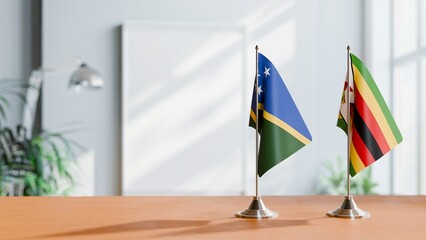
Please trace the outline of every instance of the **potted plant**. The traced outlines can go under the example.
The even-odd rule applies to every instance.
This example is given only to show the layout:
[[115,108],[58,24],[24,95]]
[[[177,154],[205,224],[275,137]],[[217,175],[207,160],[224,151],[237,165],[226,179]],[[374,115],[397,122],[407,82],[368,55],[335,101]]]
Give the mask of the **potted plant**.
[[12,95],[20,99],[26,104],[26,99],[24,91],[31,87],[30,85],[16,80],[0,80],[0,194],[4,196],[29,196],[52,195],[67,195],[73,187],[75,183],[74,176],[71,169],[76,166],[75,159],[74,148],[80,148],[81,146],[65,136],[66,131],[60,132],[52,132],[43,130],[33,136],[28,136],[27,131],[23,126],[18,125],[15,130],[3,125],[7,115],[7,111],[10,107],[10,103],[6,95]]
[[[319,193],[323,194],[342,195],[346,194],[347,188],[347,170],[344,164],[346,162],[339,157],[338,156],[335,162],[330,161],[324,162],[324,169],[326,170],[320,177],[320,181],[321,185]],[[367,195],[376,194],[376,188],[378,185],[378,183],[374,182],[372,176],[372,168],[367,168],[360,173],[356,176],[351,179],[350,184],[351,192],[356,195]]]

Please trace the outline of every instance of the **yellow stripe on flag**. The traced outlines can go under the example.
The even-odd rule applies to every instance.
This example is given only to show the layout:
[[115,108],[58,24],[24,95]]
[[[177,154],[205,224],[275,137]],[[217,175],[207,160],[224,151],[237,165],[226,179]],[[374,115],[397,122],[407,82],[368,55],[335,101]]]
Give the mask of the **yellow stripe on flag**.
[[390,148],[394,147],[398,144],[392,131],[374,95],[363,77],[359,71],[354,64],[352,64],[353,68],[354,76],[354,81],[359,92],[371,111],[375,118],[384,136]]
[[[256,114],[252,109],[250,112],[250,115],[253,121],[256,122]],[[264,110],[264,105],[260,103],[258,103],[258,110]]]
[[266,111],[264,111],[263,115],[264,119],[265,119],[273,123],[281,128],[287,132],[306,145],[306,144],[310,143],[310,140],[296,130],[292,127],[280,119],[271,114]]
[[256,122],[256,115],[254,111],[252,109],[250,112],[250,115],[253,121]]
[[357,173],[363,170],[365,167],[359,156],[356,151],[352,142],[351,141],[350,150],[350,159],[353,167],[356,173]]

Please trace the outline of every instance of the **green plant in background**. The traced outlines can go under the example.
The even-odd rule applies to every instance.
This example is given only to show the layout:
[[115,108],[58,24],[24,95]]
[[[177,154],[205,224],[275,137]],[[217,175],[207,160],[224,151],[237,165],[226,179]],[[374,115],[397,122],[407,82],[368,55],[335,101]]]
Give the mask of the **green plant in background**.
[[0,127],[3,127],[4,123],[7,119],[7,115],[6,112],[11,108],[9,98],[7,98],[11,96],[16,97],[21,100],[25,105],[26,101],[26,96],[24,93],[27,89],[31,87],[31,85],[20,80],[12,79],[1,79],[0,82]]
[[[339,157],[338,156],[336,161],[328,161],[324,163],[324,168],[325,172],[320,177],[320,184],[321,182],[320,192],[321,194],[344,195],[347,193],[347,175],[346,162]],[[378,194],[374,191],[378,184],[372,180],[372,171],[371,166],[358,174],[354,177],[351,178],[350,184],[351,190],[351,194],[359,195]]]
[[4,196],[29,196],[52,195],[68,195],[75,185],[74,175],[72,169],[76,166],[74,149],[82,147],[64,135],[70,131],[55,132],[47,131],[41,131],[35,135],[31,136],[27,136],[27,129],[19,125],[16,127],[16,131],[4,126],[4,121],[7,117],[6,110],[10,108],[10,102],[6,95],[12,95],[17,97],[26,103],[24,91],[31,87],[27,84],[14,80],[2,80],[0,83],[0,188],[0,194]]
[[44,131],[31,138],[25,137],[25,130],[22,126],[18,126],[15,134],[10,128],[3,128],[0,133],[0,158],[1,180],[1,195],[18,195],[29,196],[52,195],[67,195],[75,183],[72,172],[75,156],[73,148],[78,145],[71,140],[65,137],[60,133]]

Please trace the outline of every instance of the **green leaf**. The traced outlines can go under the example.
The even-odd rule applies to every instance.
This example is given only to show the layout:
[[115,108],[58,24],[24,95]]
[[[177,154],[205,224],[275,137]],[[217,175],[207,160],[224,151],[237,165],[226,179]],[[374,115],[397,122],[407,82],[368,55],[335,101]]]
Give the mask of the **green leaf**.
[[37,182],[36,184],[37,179],[36,175],[35,175],[32,173],[27,173],[25,176],[25,180],[26,186],[30,192],[27,194],[32,195],[37,192]]
[[23,92],[15,91],[10,91],[3,93],[6,95],[12,95],[18,97],[23,103],[27,103],[25,94],[21,93]]

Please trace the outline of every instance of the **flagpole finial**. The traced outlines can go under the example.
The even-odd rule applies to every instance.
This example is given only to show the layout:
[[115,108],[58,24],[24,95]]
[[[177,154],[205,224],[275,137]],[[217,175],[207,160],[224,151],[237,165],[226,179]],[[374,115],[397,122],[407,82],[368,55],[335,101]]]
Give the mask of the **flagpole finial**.
[[258,45],[256,45],[255,48],[257,51],[259,49]]
[[347,48],[348,52],[350,50],[350,46],[348,44]]

